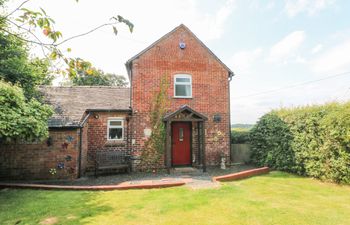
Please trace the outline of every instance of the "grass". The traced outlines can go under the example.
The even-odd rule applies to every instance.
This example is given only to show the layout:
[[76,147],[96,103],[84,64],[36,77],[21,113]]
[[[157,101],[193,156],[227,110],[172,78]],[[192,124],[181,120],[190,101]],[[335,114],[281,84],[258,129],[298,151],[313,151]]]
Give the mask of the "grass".
[[269,174],[240,181],[224,183],[222,187],[217,189],[191,190],[185,187],[162,189],[100,192],[58,191],[23,190],[13,190],[7,189],[0,191],[0,224],[38,224],[45,220],[46,224],[54,223],[59,224],[221,224],[310,224],[350,224],[350,187],[321,182],[316,180],[296,176],[280,172],[273,172]]

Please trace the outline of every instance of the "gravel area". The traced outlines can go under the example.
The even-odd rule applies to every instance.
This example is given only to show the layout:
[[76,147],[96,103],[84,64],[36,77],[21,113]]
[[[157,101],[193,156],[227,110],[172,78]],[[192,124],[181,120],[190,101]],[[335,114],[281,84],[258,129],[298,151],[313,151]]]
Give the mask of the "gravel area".
[[212,177],[217,176],[229,174],[255,168],[250,165],[234,165],[236,166],[231,166],[224,170],[223,170],[218,167],[208,167],[205,173],[198,169],[193,169],[193,171],[180,171],[172,170],[169,175],[165,170],[156,173],[134,172],[126,174],[101,175],[96,178],[93,176],[88,176],[73,180],[57,180],[35,181],[9,181],[12,183],[22,183],[43,184],[66,185],[89,185],[87,186],[96,185],[114,185],[119,184],[123,182],[138,183],[142,180],[152,180],[159,181],[163,179],[179,180],[184,179],[188,179],[192,180],[185,185],[193,189],[206,188],[214,188],[220,185],[218,182],[212,182]]

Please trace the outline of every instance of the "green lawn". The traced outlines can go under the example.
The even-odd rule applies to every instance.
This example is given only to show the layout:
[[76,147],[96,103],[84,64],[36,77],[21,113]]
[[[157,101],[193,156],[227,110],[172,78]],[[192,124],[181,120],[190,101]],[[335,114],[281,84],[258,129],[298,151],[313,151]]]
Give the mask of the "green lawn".
[[273,172],[268,175],[261,176],[235,182],[225,183],[220,189],[191,190],[185,187],[164,189],[97,192],[63,191],[11,190],[0,190],[0,224],[38,224],[42,222],[49,224],[84,224],[202,224],[304,224],[350,224],[350,187],[326,183],[315,180],[295,176],[280,172]]

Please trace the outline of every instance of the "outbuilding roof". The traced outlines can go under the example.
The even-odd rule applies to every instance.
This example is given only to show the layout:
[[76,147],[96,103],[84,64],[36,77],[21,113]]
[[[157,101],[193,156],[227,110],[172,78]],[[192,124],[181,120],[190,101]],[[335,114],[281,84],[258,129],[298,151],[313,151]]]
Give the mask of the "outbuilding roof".
[[53,106],[55,112],[53,116],[49,119],[48,124],[49,127],[76,127],[80,126],[81,121],[86,111],[130,111],[130,89],[126,88],[105,86],[74,86],[64,87],[44,86],[40,86],[39,90],[41,91],[44,96],[45,102]]

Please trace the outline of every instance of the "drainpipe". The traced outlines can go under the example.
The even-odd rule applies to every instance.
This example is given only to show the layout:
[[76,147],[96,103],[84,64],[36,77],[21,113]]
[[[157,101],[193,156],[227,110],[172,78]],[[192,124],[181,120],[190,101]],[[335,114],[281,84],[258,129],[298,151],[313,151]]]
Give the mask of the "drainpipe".
[[[130,116],[128,124],[128,129],[130,133],[130,137],[128,141],[130,145],[129,144],[129,149],[132,156],[133,153],[133,145],[132,141],[134,138],[134,125],[133,127],[134,122],[133,120],[134,116],[133,107],[132,108],[133,102],[133,94],[132,90],[133,74],[132,65],[132,61],[130,62],[126,62],[125,64],[127,71],[129,75],[130,89],[130,96],[129,107],[131,110]],[[133,161],[133,156],[132,159]]]
[[232,160],[231,149],[231,142],[232,138],[231,133],[231,117],[230,100],[230,83],[232,79],[235,74],[232,72],[230,73],[229,71],[229,77],[228,82],[229,80],[228,89],[228,98],[229,96],[228,100],[229,114],[229,125],[228,123],[229,129],[229,143],[228,145],[229,149],[230,163],[230,165]]
[[81,176],[81,169],[82,153],[82,137],[84,125],[91,114],[91,112],[89,112],[84,118],[82,122],[80,123],[79,128],[79,147],[78,164],[78,178],[82,177]]

